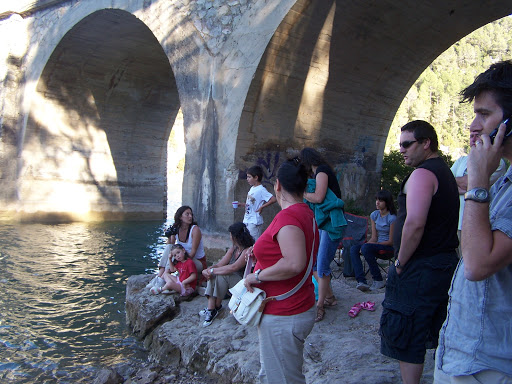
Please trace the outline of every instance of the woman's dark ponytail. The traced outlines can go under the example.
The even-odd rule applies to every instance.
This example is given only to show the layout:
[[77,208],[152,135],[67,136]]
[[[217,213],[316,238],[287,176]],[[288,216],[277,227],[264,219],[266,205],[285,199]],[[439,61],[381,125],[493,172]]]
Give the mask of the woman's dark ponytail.
[[297,156],[296,158],[290,159],[284,162],[279,168],[277,174],[277,178],[284,189],[288,192],[297,195],[302,195],[306,188],[308,178],[308,174],[307,170],[305,166]]

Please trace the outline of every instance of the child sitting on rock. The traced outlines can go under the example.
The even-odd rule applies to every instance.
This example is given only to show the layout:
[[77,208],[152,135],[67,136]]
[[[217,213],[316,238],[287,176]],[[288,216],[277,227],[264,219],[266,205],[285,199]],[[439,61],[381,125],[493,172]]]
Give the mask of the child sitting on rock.
[[[180,244],[173,244],[171,250],[169,257],[170,261],[169,265],[169,269],[166,269],[162,276],[166,283],[163,287],[154,287],[149,291],[153,294],[158,294],[167,291],[173,290],[177,292],[182,296],[187,296],[191,294],[195,291],[197,282],[197,270],[193,261],[184,247]],[[173,275],[178,271],[178,276]]]

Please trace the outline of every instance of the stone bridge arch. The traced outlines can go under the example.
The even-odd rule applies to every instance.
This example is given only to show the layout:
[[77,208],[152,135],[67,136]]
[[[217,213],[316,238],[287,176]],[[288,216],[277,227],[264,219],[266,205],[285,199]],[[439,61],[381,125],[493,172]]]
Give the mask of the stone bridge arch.
[[[246,99],[240,122],[236,159],[242,176],[248,167],[256,163],[266,168],[267,187],[271,189],[276,168],[283,159],[294,154],[306,145],[319,149],[335,168],[342,190],[343,199],[353,199],[359,207],[369,212],[374,205],[374,195],[379,188],[383,153],[390,126],[403,98],[425,68],[454,43],[481,26],[512,13],[512,5],[502,1],[490,1],[484,7],[478,2],[457,2],[377,1],[364,3],[339,0],[297,1],[280,24],[268,45],[257,69]],[[246,181],[241,179],[237,185],[236,194],[240,200],[247,191]],[[277,209],[271,206],[266,213],[267,224]]]
[[[420,4],[412,0],[390,0],[365,3],[342,0],[261,0],[249,1],[133,0],[122,2],[107,0],[74,1],[37,0],[31,8],[12,11],[0,8],[0,34],[19,24],[25,34],[14,34],[11,47],[0,47],[0,77],[5,86],[1,88],[0,145],[1,215],[8,217],[62,214],[70,219],[121,218],[161,218],[165,211],[165,144],[177,109],[183,110],[187,153],[183,188],[184,204],[192,205],[202,227],[223,230],[242,215],[230,209],[232,199],[244,200],[248,187],[243,177],[246,168],[257,162],[265,166],[270,188],[275,169],[284,158],[309,145],[324,151],[338,173],[345,197],[357,200],[361,206],[368,206],[378,185],[382,155],[389,126],[404,95],[425,67],[454,42],[482,25],[511,13],[512,6],[505,0],[490,0],[484,8],[477,2],[451,2],[437,0]],[[63,128],[57,140],[54,126],[43,113],[61,104],[61,117],[76,123],[81,135]],[[87,202],[80,212],[65,205],[58,187],[68,184],[72,196]],[[86,63],[96,61],[100,69],[97,74]],[[278,208],[274,207],[266,212],[267,222]],[[46,104],[35,108],[35,102],[46,98]],[[132,61],[125,57],[138,53],[143,53]],[[148,134],[138,128],[147,124]],[[90,49],[87,56],[79,47]]]
[[176,83],[167,57],[160,44],[146,25],[130,13],[122,10],[104,9],[89,14],[72,27],[61,39],[49,58],[39,78],[31,104],[23,142],[23,168],[19,191],[25,212],[67,216],[73,219],[161,218],[166,202],[166,183],[167,139],[180,106]]

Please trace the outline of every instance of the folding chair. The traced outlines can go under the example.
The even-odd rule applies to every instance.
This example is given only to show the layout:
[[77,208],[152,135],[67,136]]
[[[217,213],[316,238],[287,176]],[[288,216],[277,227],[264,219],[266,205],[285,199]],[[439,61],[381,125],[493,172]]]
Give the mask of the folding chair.
[[[382,250],[378,252],[377,263],[382,272],[387,276],[389,267],[394,261],[394,251],[388,251]],[[384,267],[378,261],[379,259],[387,261],[387,265],[388,266]],[[365,268],[365,273],[367,273],[368,272]],[[364,260],[365,264],[366,266],[366,262]]]
[[[343,268],[337,277],[333,275],[334,278],[339,278],[342,273],[345,277],[354,276],[354,273],[350,256],[350,247],[353,245],[362,244],[367,241],[368,229],[368,221],[366,217],[360,216],[345,212],[345,218],[347,222],[344,235],[338,248],[341,252],[341,257],[343,260]],[[336,264],[341,268],[342,263],[338,255],[338,260],[335,259]]]
[[[347,224],[344,235],[338,247],[339,252],[335,260],[336,264],[341,268],[343,263],[343,269],[336,277],[333,271],[333,278],[339,278],[342,274],[346,277],[354,276],[354,272],[350,255],[350,247],[354,245],[360,245],[366,243],[368,239],[369,223],[368,218],[349,213],[345,213]],[[378,251],[377,263],[382,272],[387,276],[388,269],[394,258],[394,251]],[[365,275],[369,272],[369,268],[363,255],[359,254],[362,258],[363,268]],[[387,265],[384,267],[379,263],[379,259],[388,261]]]

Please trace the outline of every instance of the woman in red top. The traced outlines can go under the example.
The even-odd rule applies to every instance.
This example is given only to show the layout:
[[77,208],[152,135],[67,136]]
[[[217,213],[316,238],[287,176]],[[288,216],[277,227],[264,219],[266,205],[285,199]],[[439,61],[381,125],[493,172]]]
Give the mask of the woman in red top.
[[[318,247],[318,231],[313,227],[314,214],[303,201],[303,193],[306,187],[307,179],[306,167],[295,159],[286,162],[280,166],[274,186],[277,201],[282,209],[254,245],[253,253],[257,261],[254,269],[256,272],[248,275],[245,280],[246,287],[251,291],[253,285],[265,291],[268,297],[283,294],[294,288],[301,280],[306,272],[313,245],[315,246],[314,255],[316,255]],[[305,383],[305,378],[302,372],[304,341],[313,328],[316,313],[314,287],[310,276],[297,292],[285,300],[268,302],[265,308],[258,328],[261,369],[259,374],[261,383]]]

